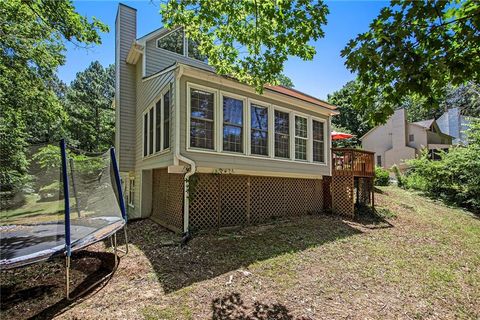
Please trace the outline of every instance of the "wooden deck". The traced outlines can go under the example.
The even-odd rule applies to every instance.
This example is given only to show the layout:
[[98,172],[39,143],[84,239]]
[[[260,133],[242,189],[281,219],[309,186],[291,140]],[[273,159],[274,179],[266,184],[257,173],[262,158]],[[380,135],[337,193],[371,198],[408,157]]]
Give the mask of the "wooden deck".
[[374,177],[374,154],[375,153],[358,149],[348,148],[332,148],[332,176],[342,176],[365,177]]

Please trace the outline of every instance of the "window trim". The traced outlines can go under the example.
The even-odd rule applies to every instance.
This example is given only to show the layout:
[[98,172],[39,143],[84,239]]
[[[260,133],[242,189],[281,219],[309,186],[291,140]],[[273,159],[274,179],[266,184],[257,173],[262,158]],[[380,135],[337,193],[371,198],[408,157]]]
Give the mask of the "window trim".
[[[328,124],[326,119],[324,119],[316,117],[311,117],[310,121],[312,129],[311,138],[312,147],[311,145],[312,155],[312,162],[315,163],[320,164],[327,165],[328,161],[327,155],[328,157],[327,148],[328,148],[327,143],[332,140],[329,140],[329,136],[327,136],[327,128]],[[321,122],[323,123],[324,139],[324,160],[323,162],[313,161],[313,121]],[[331,145],[330,148],[331,150]]]
[[[170,90],[170,85],[166,84],[155,97],[152,102],[148,105],[142,113],[142,159],[145,160],[155,156],[164,154],[170,151],[172,147],[164,148],[163,138],[164,128],[164,114],[163,110],[164,108],[164,104],[163,97],[166,92]],[[153,119],[154,117],[153,125],[154,129],[153,134],[153,148],[152,153],[145,155],[144,151],[145,149],[145,141],[144,137],[145,123],[144,118],[146,113],[148,118],[147,123],[147,128],[148,130],[150,123],[149,119],[150,115],[149,113],[152,108],[153,110]],[[161,113],[160,120],[160,151],[155,151],[156,147],[156,141],[158,138],[156,132],[156,114],[157,110],[156,105],[159,100],[161,104],[160,109]],[[150,140],[149,131],[147,130],[147,146],[150,144]]]
[[[171,108],[172,104],[172,94],[171,89],[169,85],[168,85],[163,89],[161,93],[161,128],[161,147],[160,152],[162,152],[166,150],[170,150],[171,144],[171,140],[172,134],[171,130],[172,126],[171,127],[172,117],[171,118],[172,110]],[[169,145],[166,149],[165,146],[165,102],[164,97],[167,93],[168,91],[169,93],[169,120],[168,122],[169,126],[168,130],[169,134]]]
[[[218,135],[220,130],[217,130],[218,123],[219,119],[219,113],[218,109],[219,103],[218,101],[219,97],[219,90],[214,89],[204,86],[188,82],[187,83],[187,107],[186,146],[186,150],[189,151],[196,150],[202,152],[202,151],[209,152],[207,151],[218,153],[220,149],[219,148],[219,142]],[[191,123],[191,95],[190,93],[191,89],[195,89],[214,94],[213,103],[214,101],[213,112],[213,131],[214,129],[213,138],[213,149],[200,148],[196,147],[191,147],[191,139],[190,135]]]
[[167,49],[161,48],[158,43],[159,43],[159,41],[177,31],[180,29],[183,29],[183,27],[178,27],[171,30],[170,30],[166,33],[155,39],[155,45],[156,49],[164,50],[177,55],[185,56],[186,51],[187,53],[189,52],[186,50],[185,41],[185,32],[186,31],[182,30],[183,42],[183,54],[178,53]]
[[[293,131],[294,139],[293,151],[294,153],[293,158],[295,161],[308,162],[309,162],[310,157],[310,153],[313,155],[313,150],[309,153],[309,141],[311,137],[312,139],[312,148],[313,148],[313,135],[310,135],[310,133],[309,118],[301,115],[295,114],[293,116],[293,127],[294,125]],[[306,125],[307,123],[307,134],[306,138],[302,137],[296,135],[296,124],[295,119],[297,117],[302,118],[307,120]],[[301,139],[306,140],[306,159],[297,159],[296,156],[296,140],[297,138]]]
[[[272,106],[269,104],[259,100],[248,98],[248,109],[247,107],[248,121],[247,125],[248,127],[248,135],[247,143],[248,143],[247,147],[248,151],[247,150],[247,155],[254,157],[258,157],[263,159],[268,158],[272,158],[272,134],[271,130],[272,124]],[[260,107],[266,108],[267,112],[267,119],[268,123],[267,134],[267,155],[253,154],[251,152],[251,108],[252,104],[256,105]]]
[[[146,145],[148,148],[149,144],[149,140],[148,142],[149,137],[148,130],[149,123],[148,114],[149,109],[148,108],[142,112],[142,119],[142,158],[145,158],[149,156],[148,151],[148,149],[146,152]],[[146,120],[145,121],[145,116],[147,116]]]
[[[267,159],[272,158],[272,124],[270,120],[272,117],[272,105],[263,101],[251,98],[247,98],[247,106],[246,110],[247,114],[246,127],[247,125],[246,132],[248,132],[247,136],[246,155],[250,157],[253,157],[261,159]],[[268,119],[267,128],[268,126],[267,133],[267,155],[257,154],[252,154],[252,135],[251,137],[252,131],[252,113],[251,109],[253,103],[254,104],[260,107],[267,109],[267,115]]]
[[273,158],[278,159],[286,159],[294,160],[294,158],[292,159],[292,115],[293,111],[286,108],[278,107],[280,106],[273,105],[273,116],[272,120],[273,126],[273,139],[275,139],[275,111],[277,111],[283,113],[288,114],[288,124],[289,128],[288,133],[288,142],[289,140],[288,152],[289,156],[287,157],[280,157],[275,155],[275,141],[273,141],[273,147],[274,151],[273,154]]
[[[129,177],[128,180],[128,203],[126,204],[132,208],[134,208],[135,198],[135,178],[133,177]],[[132,181],[133,183],[133,190],[132,187]],[[133,194],[133,198],[132,196]]]
[[[325,166],[329,163],[328,152],[331,148],[330,143],[331,141],[327,134],[329,120],[298,111],[283,107],[245,96],[188,81],[186,83],[186,94],[187,112],[186,123],[186,140],[185,151],[190,152],[228,156],[252,158],[256,159],[271,160],[318,166]],[[190,146],[191,102],[190,90],[193,88],[214,94],[214,129],[217,132],[213,134],[214,143],[214,149],[205,149]],[[246,103],[244,109],[244,153],[223,151],[223,95],[242,100]],[[268,156],[251,154],[251,139],[250,135],[251,127],[251,105],[253,104],[267,108],[269,121],[267,134],[268,140]],[[289,113],[290,125],[289,131],[290,139],[290,158],[282,158],[274,157],[274,120],[274,110]],[[294,116],[299,116],[307,119],[307,160],[295,160],[295,153],[291,149],[295,147],[294,142],[295,136],[294,127]],[[313,161],[313,120],[323,123],[324,137],[324,162],[319,162]]]
[[[188,54],[188,39],[186,35],[185,31],[183,27],[177,27],[177,28],[170,30],[166,33],[154,39],[155,43],[155,49],[164,51],[176,55],[181,56],[185,58],[191,59],[195,61],[203,64],[207,66],[209,66],[210,65],[206,62],[195,58],[190,57]],[[161,39],[166,37],[172,33],[178,30],[179,29],[183,29],[183,52],[182,54],[165,49],[158,46],[158,43]],[[145,53],[143,56],[144,60],[145,58]],[[144,65],[145,67],[145,62]]]
[[[154,130],[153,137],[154,135],[153,142],[153,154],[162,150],[162,144],[160,140],[160,150],[158,151],[156,151],[156,145],[158,137],[157,136],[157,110],[156,106],[159,101],[160,101],[160,113],[161,113],[160,117],[162,118],[163,103],[162,99],[158,100],[153,104],[154,122]],[[160,135],[162,138],[162,126],[160,123]],[[159,122],[162,123],[162,121]]]
[[[248,100],[246,97],[225,91],[221,90],[219,92],[219,115],[221,127],[221,130],[217,130],[219,135],[219,141],[222,141],[219,145],[219,152],[222,152],[232,154],[246,154],[247,142],[246,135],[247,122],[246,124],[247,118]],[[231,98],[239,100],[243,102],[243,108],[242,113],[243,117],[242,130],[242,136],[243,150],[242,152],[224,151],[223,148],[223,137],[224,123],[223,104],[225,96]]]

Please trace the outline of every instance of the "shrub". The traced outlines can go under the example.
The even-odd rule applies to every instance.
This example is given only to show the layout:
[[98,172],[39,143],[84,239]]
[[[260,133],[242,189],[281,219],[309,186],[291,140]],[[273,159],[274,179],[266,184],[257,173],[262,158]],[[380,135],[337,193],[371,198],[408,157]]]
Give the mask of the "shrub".
[[378,186],[388,186],[389,184],[389,172],[386,170],[380,167],[375,167],[375,177],[374,184]]
[[422,191],[427,191],[427,182],[425,178],[417,173],[412,173],[408,174],[408,172],[404,179],[404,185],[403,183],[404,188],[411,189],[419,190]]
[[394,173],[397,181],[397,185],[400,187],[404,187],[404,177],[402,173],[400,171],[398,167],[399,166],[393,165],[391,169]]
[[409,160],[407,163],[409,167],[406,186],[424,191],[431,195],[470,209],[474,211],[480,212],[480,120],[472,122],[468,133],[469,141],[469,145],[465,147],[453,147],[447,152],[439,152],[440,160],[430,160],[426,151],[417,159]]

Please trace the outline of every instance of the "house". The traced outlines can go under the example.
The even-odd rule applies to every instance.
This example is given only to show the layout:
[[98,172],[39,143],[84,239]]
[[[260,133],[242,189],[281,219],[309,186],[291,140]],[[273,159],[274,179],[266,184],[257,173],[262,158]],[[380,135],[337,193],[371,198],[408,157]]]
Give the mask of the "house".
[[[136,27],[137,21],[136,10],[120,3],[116,20],[116,92],[115,96],[116,126],[115,143],[119,160],[119,168],[126,189],[129,217],[134,218],[149,217],[163,226],[178,232],[262,222],[279,216],[303,214],[322,211],[326,205],[323,200],[325,190],[330,191],[330,184],[324,184],[324,178],[332,175],[331,156],[331,116],[338,114],[333,105],[298,91],[280,86],[267,86],[261,95],[252,88],[229,77],[217,75],[197,51],[194,43],[185,38],[182,28],[170,30],[161,28],[141,37],[137,37]],[[327,202],[335,208],[353,210],[353,180],[343,178],[349,189]]]
[[375,162],[377,166],[385,168],[391,168],[394,164],[404,169],[404,161],[415,157],[420,154],[423,149],[428,149],[435,157],[435,150],[444,150],[449,148],[452,143],[452,137],[442,132],[434,119],[427,120],[410,123],[407,121],[405,109],[397,109],[385,124],[373,128],[360,138],[362,144],[362,148],[375,153]]
[[450,135],[454,138],[453,140],[453,144],[460,145],[468,145],[466,130],[467,130],[471,120],[468,117],[461,114],[461,109],[457,107],[446,110],[436,121],[438,126],[443,133]]

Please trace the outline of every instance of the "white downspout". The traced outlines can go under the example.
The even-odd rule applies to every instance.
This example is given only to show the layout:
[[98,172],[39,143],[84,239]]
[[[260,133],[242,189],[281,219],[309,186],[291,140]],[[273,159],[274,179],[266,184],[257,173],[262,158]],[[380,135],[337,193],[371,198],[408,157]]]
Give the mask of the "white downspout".
[[189,183],[189,179],[196,171],[196,165],[194,161],[180,154],[180,79],[183,73],[183,66],[180,65],[175,77],[175,120],[175,134],[174,163],[177,167],[180,161],[187,163],[190,167],[189,171],[185,173],[184,180],[184,192],[183,225],[183,230],[184,234],[188,233],[189,227],[189,189],[188,185]]

